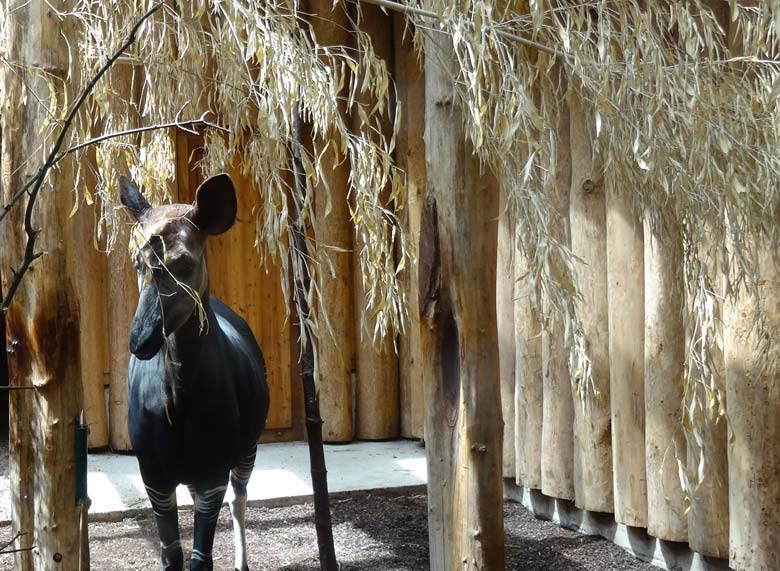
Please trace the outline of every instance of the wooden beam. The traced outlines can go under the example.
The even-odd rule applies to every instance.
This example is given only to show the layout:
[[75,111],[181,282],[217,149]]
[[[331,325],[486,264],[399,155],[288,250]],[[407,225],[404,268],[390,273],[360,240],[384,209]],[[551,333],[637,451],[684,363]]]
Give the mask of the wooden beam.
[[[73,171],[65,160],[47,179],[54,193],[44,185],[31,215],[32,228],[41,230],[35,248],[47,253],[36,261],[23,280],[7,313],[10,385],[35,389],[11,391],[10,401],[9,471],[12,484],[12,531],[26,533],[12,547],[20,550],[35,545],[35,551],[15,552],[14,570],[79,569],[80,532],[79,507],[76,501],[75,445],[75,422],[82,408],[79,308],[75,287],[77,267],[74,260],[69,216],[73,203]],[[41,165],[41,127],[46,119],[50,86],[36,72],[28,73],[24,68],[43,69],[65,81],[69,54],[60,24],[44,1],[32,0],[7,11],[8,61],[23,68],[4,75],[6,103],[0,117],[2,124],[2,188],[4,204]],[[21,202],[0,225],[0,272],[5,292],[12,277],[10,267],[20,265],[26,240],[23,218],[27,200]],[[59,80],[50,83],[60,102],[66,98]],[[30,95],[22,105],[23,93],[36,93],[43,100],[41,105]]]
[[[730,567],[738,571],[780,569],[780,511],[780,481],[778,474],[780,459],[780,377],[774,363],[766,371],[757,371],[755,365],[759,340],[755,332],[753,319],[756,300],[744,295],[734,303],[726,302],[724,346],[727,390],[727,415],[729,422],[728,469],[729,475]],[[776,330],[780,325],[780,271],[776,264],[776,253],[765,249],[758,256],[759,272],[756,277],[758,281],[759,301],[764,307],[768,324]]]
[[[355,324],[357,340],[356,437],[360,439],[375,440],[394,438],[400,434],[400,411],[398,361],[392,337],[388,336],[378,347],[372,342],[373,322],[371,316],[365,315],[366,292],[363,286],[362,273],[357,256],[363,245],[361,236],[356,233],[353,251],[353,260]],[[360,28],[370,36],[376,55],[384,59],[389,69],[392,70],[393,46],[392,18],[377,6],[361,6],[363,17],[359,24]],[[358,102],[371,108],[375,102],[367,100],[365,96],[358,96]],[[355,131],[361,128],[360,117],[356,112],[353,117]],[[389,137],[392,127],[388,122],[382,125],[385,135]]]
[[645,448],[644,361],[644,254],[642,225],[633,212],[625,195],[617,189],[608,187],[606,195],[607,256],[608,276],[610,387],[612,418],[612,433],[615,517],[617,522],[632,526],[647,527],[647,502]]
[[[564,326],[560,316],[552,315],[548,300],[543,297],[546,326],[542,336],[543,390],[543,409],[541,463],[542,492],[548,496],[570,500],[574,500],[574,415],[571,378],[568,365],[569,352],[564,341]],[[556,131],[557,147],[557,158],[552,188],[547,188],[552,218],[550,231],[559,242],[568,246],[570,241],[569,230],[569,197],[571,182],[570,120],[568,106],[562,102]]]
[[[320,300],[321,308],[326,310],[334,336],[323,335],[319,341],[318,353],[319,363],[318,383],[321,415],[323,420],[323,441],[328,442],[350,442],[354,437],[353,394],[353,378],[355,370],[355,331],[353,290],[352,245],[353,227],[350,217],[348,200],[350,167],[348,160],[322,171],[330,191],[330,212],[326,215],[328,206],[323,185],[314,192],[316,226],[315,237],[321,247],[332,248],[329,252],[333,272],[323,280]],[[348,19],[343,6],[335,6],[331,0],[310,0],[309,7],[311,28],[320,46],[352,45]],[[342,105],[341,114],[347,120],[345,109]],[[327,156],[335,156],[330,151]]]
[[685,495],[679,479],[678,460],[685,465],[686,447],[682,430],[680,406],[683,398],[683,381],[685,357],[685,336],[683,322],[684,284],[682,280],[682,245],[676,233],[654,233],[646,220],[644,228],[645,301],[644,370],[646,431],[645,436],[647,475],[648,534],[664,540],[682,542],[688,538]]
[[570,137],[572,168],[570,200],[570,224],[572,252],[575,257],[577,281],[582,293],[582,299],[577,305],[577,312],[582,324],[591,371],[591,381],[580,380],[585,386],[574,397],[574,467],[575,501],[577,507],[592,511],[611,513],[614,509],[613,494],[610,400],[609,349],[606,250],[607,246],[605,194],[602,174],[593,160],[590,135],[581,102],[576,95],[569,98],[570,116]]
[[499,211],[497,245],[496,278],[496,305],[501,393],[501,404],[503,423],[503,476],[512,478],[516,476],[515,447],[515,387],[516,383],[515,310],[514,291],[515,287],[514,264],[514,232],[508,202],[507,189],[502,182],[499,191]]
[[417,282],[421,216],[426,190],[426,177],[424,133],[425,85],[424,73],[412,41],[413,28],[407,28],[405,17],[395,12],[393,16],[395,72],[397,97],[401,108],[401,123],[397,137],[396,164],[406,175],[407,205],[399,215],[406,232],[407,245],[412,255],[412,261],[402,275],[403,285],[409,304],[409,320],[405,334],[399,336],[401,423],[401,436],[408,438],[423,438],[424,428],[423,366],[427,356],[422,350],[420,327],[419,287]]
[[492,174],[480,164],[465,136],[460,110],[454,105],[453,80],[457,67],[450,38],[432,31],[425,37],[426,103],[425,111],[428,194],[421,242],[420,287],[425,293],[424,313],[435,323],[436,347],[433,357],[437,373],[425,389],[429,408],[426,420],[426,447],[429,471],[429,517],[431,540],[431,569],[437,571],[461,570],[504,570],[502,458],[502,426],[497,407],[501,397],[497,335],[495,266],[498,208],[498,186]]

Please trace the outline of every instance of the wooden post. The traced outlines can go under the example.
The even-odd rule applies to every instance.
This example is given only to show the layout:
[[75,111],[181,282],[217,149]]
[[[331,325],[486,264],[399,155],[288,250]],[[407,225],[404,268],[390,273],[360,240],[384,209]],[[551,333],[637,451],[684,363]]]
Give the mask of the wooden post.
[[496,306],[498,337],[498,345],[500,368],[501,404],[503,423],[503,476],[512,478],[516,477],[515,446],[515,377],[516,355],[515,343],[514,260],[514,236],[505,185],[501,183],[499,190],[499,211],[497,245],[496,280]]
[[[350,217],[348,198],[350,170],[348,160],[323,171],[330,189],[330,212],[326,215],[328,206],[323,188],[316,188],[314,193],[316,226],[315,231],[316,238],[321,247],[334,248],[328,251],[334,272],[323,280],[320,304],[327,313],[334,336],[322,335],[318,346],[319,398],[320,409],[324,424],[322,428],[324,442],[350,442],[354,435],[353,396],[353,376],[355,368],[355,328],[353,298],[352,240],[353,228]],[[310,0],[309,5],[311,28],[319,45],[327,46],[340,45],[350,45],[349,21],[342,6],[335,7],[330,0]],[[346,121],[346,113],[342,107],[342,115]]]
[[586,510],[611,513],[614,509],[613,494],[610,400],[609,349],[606,250],[606,215],[603,176],[593,162],[591,140],[581,102],[576,95],[569,99],[570,115],[570,136],[572,171],[570,198],[570,224],[572,252],[579,261],[576,265],[577,281],[583,296],[577,307],[586,340],[586,347],[591,368],[591,381],[579,380],[585,385],[574,397],[574,467],[575,499],[577,507]]
[[[362,280],[362,272],[357,256],[363,246],[361,236],[355,235],[353,266],[357,347],[356,427],[356,435],[358,439],[375,440],[394,438],[400,434],[400,413],[398,359],[391,336],[387,338],[377,347],[372,343],[372,318],[365,315],[366,295]],[[376,54],[387,62],[388,68],[392,70],[393,41],[392,18],[378,7],[364,4],[361,8],[363,17],[359,24],[360,28],[371,37]],[[361,118],[356,112],[353,116],[355,130],[360,130]],[[358,104],[373,106],[373,102],[369,102],[363,97]],[[388,136],[392,126],[385,124],[385,132]]]
[[526,262],[518,248],[514,251],[514,305],[516,376],[514,407],[514,435],[516,467],[516,481],[523,486],[534,489],[541,489],[541,456],[543,401],[542,355],[542,343],[541,322],[538,311],[533,307],[531,296],[526,279]]
[[407,246],[414,257],[402,277],[409,304],[409,320],[406,331],[399,339],[399,362],[401,417],[401,436],[408,438],[422,438],[424,422],[423,368],[427,355],[422,352],[417,260],[419,256],[420,224],[426,189],[424,126],[425,92],[424,74],[412,42],[412,28],[407,29],[404,15],[395,12],[393,16],[395,72],[397,96],[401,107],[401,125],[397,136],[396,165],[406,174],[407,201],[406,208],[399,214],[406,231]]
[[[131,263],[127,248],[129,242],[130,222],[129,216],[123,212],[126,223],[121,225],[117,238],[116,245],[108,258],[108,300],[110,369],[109,410],[109,423],[110,445],[114,451],[129,451],[132,447],[129,436],[127,422],[128,409],[127,394],[127,370],[130,356],[129,345],[129,330],[138,301],[137,277]],[[128,94],[139,93],[138,77],[134,80],[131,66],[119,64],[109,72],[112,84],[121,93]],[[124,120],[118,120],[123,128],[131,128],[139,126],[139,119],[132,109],[125,109],[122,116]],[[108,183],[118,185],[115,180]],[[118,188],[110,190],[118,192]]]
[[444,34],[431,33],[425,37],[426,103],[425,109],[428,198],[423,223],[420,260],[420,289],[426,292],[423,312],[435,323],[436,349],[433,356],[437,372],[426,387],[426,447],[429,471],[429,521],[432,571],[504,570],[502,460],[502,426],[497,407],[501,399],[495,306],[495,267],[498,208],[498,189],[494,177],[475,157],[465,135],[459,110],[454,104],[453,82],[456,67],[451,40]]
[[[561,317],[549,314],[548,299],[543,299],[547,325],[542,336],[543,388],[543,411],[541,460],[542,492],[549,496],[564,499],[574,499],[574,470],[573,451],[574,441],[573,426],[574,416],[571,379],[568,364],[569,353],[564,342],[564,329]],[[569,197],[571,182],[571,160],[569,138],[569,109],[562,102],[556,131],[557,145],[557,158],[553,188],[548,189],[553,219],[550,229],[555,238],[565,245],[569,245]]]
[[686,447],[682,431],[680,406],[682,402],[685,353],[685,337],[683,323],[682,245],[677,234],[653,232],[648,221],[644,223],[645,253],[644,257],[645,273],[645,348],[644,369],[646,430],[645,434],[647,477],[648,534],[661,539],[682,542],[688,538],[685,496],[678,475],[678,458],[685,465]]
[[[759,340],[753,328],[753,314],[756,300],[744,296],[735,303],[726,302],[725,315],[725,341],[724,345],[727,391],[727,416],[729,421],[728,470],[729,474],[730,566],[737,571],[765,571],[780,569],[780,510],[780,480],[777,475],[780,464],[780,375],[774,366],[764,371],[756,371],[755,364]],[[776,330],[780,325],[780,272],[775,262],[774,252],[763,250],[759,256],[758,290],[760,303],[764,305],[768,324]]]
[[[106,256],[94,247],[94,206],[87,206],[83,202],[73,219],[74,233],[74,253],[79,269],[75,275],[77,292],[81,314],[80,324],[81,366],[85,421],[89,428],[88,444],[90,449],[105,447],[110,442],[106,414],[104,366],[108,344],[106,333],[108,329],[106,285]],[[92,192],[94,188],[94,177],[86,173],[86,190]]]
[[618,522],[633,526],[645,527],[647,523],[646,467],[645,456],[644,351],[644,254],[642,225],[632,211],[626,197],[620,194],[617,189],[608,187],[606,197],[610,378],[612,421],[615,517]]
[[[79,335],[79,313],[69,214],[73,204],[73,172],[65,160],[48,178],[49,185],[42,187],[31,217],[32,229],[39,230],[35,250],[46,254],[34,261],[30,272],[24,277],[7,314],[10,386],[28,390],[11,390],[9,419],[10,427],[9,471],[12,488],[12,530],[27,533],[11,547],[17,549],[35,546],[35,550],[14,553],[14,569],[21,571],[78,569],[80,539],[79,508],[76,502],[75,423],[82,406]],[[52,15],[50,6],[39,0],[33,0],[7,11],[8,61],[22,68],[4,74],[5,97],[2,112],[2,188],[4,205],[41,166],[41,127],[47,118],[49,88],[36,72],[27,73],[29,67],[59,76],[51,85],[59,91],[68,71],[68,51],[59,20]],[[12,277],[9,267],[19,267],[27,238],[23,221],[27,200],[22,200],[0,224],[0,272],[6,293]],[[42,104],[29,95],[22,105],[22,83],[43,98]],[[57,99],[62,102],[66,95],[60,91]]]

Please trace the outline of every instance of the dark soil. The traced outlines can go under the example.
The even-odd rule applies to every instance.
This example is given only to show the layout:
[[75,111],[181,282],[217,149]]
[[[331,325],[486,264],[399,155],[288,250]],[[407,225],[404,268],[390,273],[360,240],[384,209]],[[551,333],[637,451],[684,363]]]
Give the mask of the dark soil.
[[[425,494],[406,491],[356,492],[347,499],[335,499],[332,503],[334,533],[337,555],[344,571],[378,571],[425,570],[429,568]],[[598,537],[581,535],[561,528],[553,523],[539,520],[517,503],[505,503],[507,571],[651,571],[653,567],[634,558],[620,548]],[[312,504],[305,504],[272,508],[260,507],[248,509],[247,537],[251,570],[315,571],[319,570]],[[158,569],[158,542],[153,516],[147,514],[113,522],[90,523],[92,569],[111,571]],[[232,534],[228,509],[223,507],[214,548],[215,570],[233,570]],[[182,511],[179,516],[185,550],[191,545],[192,515],[190,511]],[[12,559],[0,557],[0,570],[12,570]]]

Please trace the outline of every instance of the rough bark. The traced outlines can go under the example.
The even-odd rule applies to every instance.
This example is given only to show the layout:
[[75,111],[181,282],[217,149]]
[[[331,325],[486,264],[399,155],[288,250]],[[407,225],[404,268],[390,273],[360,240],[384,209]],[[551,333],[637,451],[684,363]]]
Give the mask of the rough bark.
[[425,40],[426,98],[426,154],[428,193],[421,243],[420,287],[425,293],[424,313],[435,323],[435,374],[426,387],[426,401],[430,407],[426,421],[426,446],[429,470],[429,514],[431,541],[431,570],[499,570],[504,568],[502,489],[502,426],[497,407],[501,400],[495,307],[495,264],[498,209],[498,191],[495,179],[479,163],[465,137],[459,112],[454,103],[452,79],[456,64],[452,54],[452,43],[445,35],[429,34]]
[[[755,367],[759,340],[753,327],[753,316],[756,300],[744,296],[732,304],[727,301],[725,309],[725,341],[724,345],[727,389],[727,413],[730,435],[728,448],[730,548],[729,565],[737,571],[768,571],[780,568],[780,512],[777,507],[780,503],[780,415],[780,376],[775,366],[759,372]],[[772,252],[762,251],[759,260],[759,300],[764,306],[768,323],[773,328],[780,328],[780,274]]]
[[685,462],[686,450],[680,417],[680,406],[682,401],[685,352],[685,339],[683,321],[682,245],[672,235],[654,233],[646,221],[645,226],[645,358],[644,362],[646,431],[645,436],[647,475],[648,534],[668,541],[685,541],[687,537],[687,517],[685,511],[685,494],[680,484],[677,461]]
[[[542,492],[549,496],[564,499],[574,499],[574,472],[573,449],[574,443],[573,424],[574,416],[571,379],[568,364],[569,352],[564,341],[564,326],[559,316],[550,315],[551,308],[545,307],[545,312],[548,316],[548,322],[542,337],[543,387],[543,409],[541,462]],[[560,116],[556,130],[557,148],[556,170],[552,188],[548,189],[553,220],[550,230],[554,237],[564,245],[569,245],[569,196],[571,180],[570,132],[569,111],[567,105],[561,105]],[[545,306],[550,305],[547,299],[542,299]]]
[[[400,414],[398,360],[392,337],[388,337],[376,344],[372,341],[373,323],[371,316],[366,314],[366,292],[363,286],[362,273],[358,259],[359,253],[363,246],[361,236],[356,233],[354,244],[353,271],[354,281],[357,370],[356,401],[356,437],[360,439],[375,440],[394,438],[400,434]],[[392,71],[393,49],[392,17],[375,6],[361,5],[363,17],[359,24],[360,29],[370,36],[376,55],[384,59]],[[376,103],[360,95],[356,101],[371,108]],[[353,116],[355,131],[361,128],[360,117],[356,112]],[[392,127],[388,122],[381,126],[385,134],[389,136]]]
[[[21,283],[7,313],[7,329],[10,386],[21,389],[11,391],[9,467],[12,485],[12,524],[14,531],[27,532],[13,547],[22,549],[35,545],[35,550],[14,553],[16,570],[78,569],[80,540],[79,511],[76,501],[74,426],[82,406],[82,392],[79,353],[79,309],[75,286],[75,267],[70,247],[72,239],[68,215],[72,207],[72,168],[63,162],[47,179],[52,188],[44,186],[31,215],[32,229],[41,230],[37,237],[36,249],[47,253],[35,261],[31,271]],[[21,72],[4,75],[6,95],[2,118],[2,187],[4,204],[40,166],[41,127],[48,112],[31,97],[22,105],[22,80],[47,102],[48,86],[35,75]],[[41,68],[64,79],[67,66],[67,47],[61,36],[60,25],[44,2],[35,0],[8,11],[8,60],[16,64]],[[0,272],[5,292],[12,277],[11,266],[18,267],[25,247],[24,213],[27,203],[25,198],[0,224],[3,246],[0,250]],[[61,89],[60,81],[54,83],[55,89]],[[65,93],[59,92],[61,102]]]
[[587,353],[590,360],[591,379],[577,379],[579,388],[574,397],[574,466],[575,500],[577,507],[587,510],[610,513],[614,510],[613,497],[612,454],[610,404],[609,345],[606,254],[606,211],[603,178],[593,161],[590,137],[581,103],[576,95],[570,99],[570,120],[572,173],[570,199],[570,220],[572,252],[581,261],[575,263],[578,284],[583,296],[577,307],[584,333]]
[[[353,291],[352,244],[353,228],[350,217],[348,199],[349,162],[343,162],[323,171],[331,194],[329,204],[325,197],[325,188],[314,188],[316,226],[315,235],[320,247],[332,248],[329,252],[332,268],[331,273],[323,281],[319,309],[327,313],[333,335],[322,335],[318,347],[319,396],[321,413],[324,421],[323,437],[326,442],[350,442],[354,436],[353,397],[353,379],[355,368],[355,332]],[[341,7],[334,8],[331,0],[309,0],[309,10],[312,15],[311,28],[320,46],[350,45],[349,21]],[[345,109],[340,110],[346,121]]]
[[424,74],[412,43],[411,28],[407,29],[405,18],[402,14],[394,13],[394,60],[397,96],[401,109],[401,123],[397,137],[396,164],[406,174],[407,206],[399,215],[406,231],[407,245],[413,257],[401,277],[408,301],[409,320],[406,331],[399,339],[399,363],[401,414],[401,436],[408,438],[422,438],[424,429],[423,369],[426,355],[422,350],[420,326],[419,288],[417,282],[421,216],[426,187],[424,128],[425,91]]
[[609,330],[610,388],[612,419],[612,435],[614,478],[614,504],[616,521],[628,525],[645,527],[647,523],[647,502],[645,448],[644,355],[644,254],[642,225],[632,211],[626,198],[616,188],[608,188],[606,199]]

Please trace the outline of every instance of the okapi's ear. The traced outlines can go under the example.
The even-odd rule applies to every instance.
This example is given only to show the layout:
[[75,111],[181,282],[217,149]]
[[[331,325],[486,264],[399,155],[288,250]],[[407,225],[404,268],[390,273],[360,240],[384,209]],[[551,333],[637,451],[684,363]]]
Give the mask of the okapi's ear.
[[130,179],[122,175],[119,178],[120,196],[122,204],[126,206],[137,221],[143,213],[151,207],[150,203],[146,199],[141,193],[137,185]]
[[220,234],[228,230],[235,222],[237,210],[237,202],[235,190],[230,176],[225,172],[211,177],[202,183],[197,189],[195,205],[190,215],[191,219],[198,229],[210,235]]

